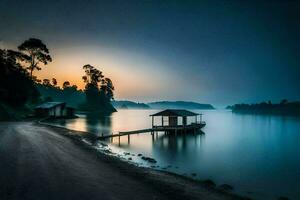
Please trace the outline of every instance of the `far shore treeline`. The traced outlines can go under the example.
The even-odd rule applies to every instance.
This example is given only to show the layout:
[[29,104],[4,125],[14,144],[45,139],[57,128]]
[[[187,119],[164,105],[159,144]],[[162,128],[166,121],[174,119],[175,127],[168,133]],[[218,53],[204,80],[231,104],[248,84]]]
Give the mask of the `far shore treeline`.
[[35,106],[44,102],[51,101],[62,101],[67,103],[67,104],[83,111],[90,111],[108,114],[109,113],[116,111],[110,103],[114,96],[114,87],[112,82],[109,78],[104,76],[102,71],[89,64],[83,66],[84,74],[82,78],[85,84],[84,90],[79,90],[76,85],[73,85],[67,80],[59,87],[56,79],[52,77],[48,79],[41,80],[34,76],[34,71],[40,70],[50,62],[52,62],[52,58],[47,47],[40,39],[30,38],[18,46],[18,51],[7,49],[0,49],[0,119],[4,120],[9,119],[19,118],[31,113]]
[[287,99],[283,99],[280,103],[272,103],[271,101],[258,103],[252,104],[236,104],[232,106],[227,106],[227,109],[231,109],[233,111],[231,112],[239,113],[258,114],[279,115],[287,115],[300,116],[300,101],[296,102],[288,102],[288,100]]

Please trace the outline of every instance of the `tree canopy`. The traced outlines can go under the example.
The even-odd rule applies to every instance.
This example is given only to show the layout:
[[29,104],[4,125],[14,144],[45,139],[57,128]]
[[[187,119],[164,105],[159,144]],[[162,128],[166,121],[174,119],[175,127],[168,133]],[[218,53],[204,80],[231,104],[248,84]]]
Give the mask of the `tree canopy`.
[[89,64],[87,64],[83,66],[85,73],[85,74],[82,78],[86,85],[85,86],[86,103],[85,107],[88,109],[91,108],[95,108],[98,110],[105,110],[114,111],[114,109],[111,104],[110,102],[113,98],[113,94],[114,88],[112,81],[108,78],[103,75],[102,71],[99,70],[93,66]]
[[28,102],[35,102],[38,100],[39,94],[37,90],[34,85],[34,83],[30,77],[26,70],[23,69],[21,65],[17,61],[17,56],[16,52],[8,50],[4,50],[0,49],[0,101],[8,105],[13,106],[21,106]]
[[35,70],[41,70],[41,66],[40,65],[41,63],[47,66],[48,62],[52,62],[52,59],[49,53],[49,51],[46,45],[39,39],[34,38],[30,38],[22,43],[18,48],[20,52],[23,52],[19,56],[22,61],[26,62],[30,65],[26,68],[28,69],[30,73],[30,77],[32,78],[34,69]]

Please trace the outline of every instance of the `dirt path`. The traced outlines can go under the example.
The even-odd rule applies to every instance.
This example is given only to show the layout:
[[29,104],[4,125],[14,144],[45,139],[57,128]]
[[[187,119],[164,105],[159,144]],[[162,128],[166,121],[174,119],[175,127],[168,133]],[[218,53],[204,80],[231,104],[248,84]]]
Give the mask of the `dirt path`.
[[0,199],[20,199],[24,200],[45,199],[70,199],[74,200],[91,199],[122,199],[126,200],[141,199],[145,200],[162,199],[236,199],[231,196],[221,194],[202,188],[195,184],[191,184],[177,177],[149,170],[138,169],[125,163],[101,154],[100,155],[90,150],[72,139],[57,133],[57,130],[29,122],[4,122],[0,124]]

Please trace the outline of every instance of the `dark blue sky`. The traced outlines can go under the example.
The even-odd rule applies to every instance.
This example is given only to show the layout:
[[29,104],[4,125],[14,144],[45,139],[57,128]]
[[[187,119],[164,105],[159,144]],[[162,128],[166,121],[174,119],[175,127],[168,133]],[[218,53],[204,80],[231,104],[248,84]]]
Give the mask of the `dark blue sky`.
[[[55,76],[60,76],[63,72],[56,73],[50,69],[63,69],[70,55],[74,55],[73,63],[93,61],[115,80],[117,88],[116,94],[117,98],[145,101],[156,100],[191,100],[216,104],[221,106],[241,102],[253,102],[267,100],[278,101],[283,98],[287,98],[291,100],[300,100],[300,1],[131,1],[68,1],[64,0],[56,1],[30,1],[0,0],[0,44],[2,48],[13,47],[30,37],[37,37],[43,40],[47,44],[57,60],[49,66],[50,70],[44,70],[40,77]],[[73,64],[74,70],[67,66],[65,73],[69,74],[81,68]],[[74,76],[72,81],[78,82],[81,76],[77,76],[78,81]],[[82,60],[78,59],[82,54]]]

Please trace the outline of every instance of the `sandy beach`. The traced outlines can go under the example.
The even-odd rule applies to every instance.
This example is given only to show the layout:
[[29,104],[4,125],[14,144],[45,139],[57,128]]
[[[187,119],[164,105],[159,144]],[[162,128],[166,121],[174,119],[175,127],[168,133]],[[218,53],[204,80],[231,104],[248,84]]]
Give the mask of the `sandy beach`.
[[248,199],[220,190],[215,187],[211,187],[204,183],[196,181],[177,175],[146,168],[141,168],[120,160],[118,158],[100,153],[90,146],[85,144],[81,141],[80,132],[38,124],[35,122],[0,122],[0,199],[101,199],[195,199],[216,200],[239,199]]

